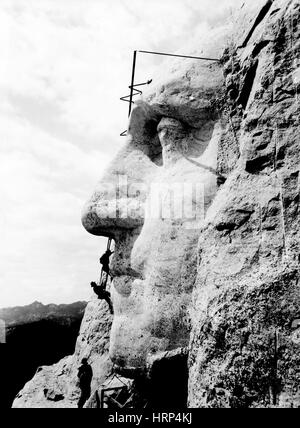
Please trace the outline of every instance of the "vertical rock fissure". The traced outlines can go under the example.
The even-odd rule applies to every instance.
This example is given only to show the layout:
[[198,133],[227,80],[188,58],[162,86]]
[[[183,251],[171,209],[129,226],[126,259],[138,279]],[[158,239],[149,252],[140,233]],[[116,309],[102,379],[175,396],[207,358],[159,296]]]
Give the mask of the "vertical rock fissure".
[[258,66],[258,60],[256,60],[249,68],[244,79],[243,85],[238,99],[238,104],[241,104],[244,110],[246,109],[247,105],[253,86]]
[[239,47],[239,48],[243,48],[246,47],[246,46],[249,41],[255,30],[258,26],[263,20],[269,11],[273,3],[273,0],[268,0],[267,2],[260,11],[257,17],[254,22],[254,23],[246,37],[243,43]]

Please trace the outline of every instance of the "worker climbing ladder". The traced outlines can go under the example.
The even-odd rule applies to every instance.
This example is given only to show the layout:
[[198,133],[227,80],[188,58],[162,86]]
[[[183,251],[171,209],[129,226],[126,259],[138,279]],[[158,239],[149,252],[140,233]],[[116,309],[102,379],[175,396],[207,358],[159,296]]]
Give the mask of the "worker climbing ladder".
[[[99,281],[99,287],[101,284],[105,288],[107,284],[109,273],[110,272],[106,272],[103,268],[103,266],[102,265]],[[111,248],[112,238],[108,238],[106,252],[108,251],[112,251],[109,249]]]

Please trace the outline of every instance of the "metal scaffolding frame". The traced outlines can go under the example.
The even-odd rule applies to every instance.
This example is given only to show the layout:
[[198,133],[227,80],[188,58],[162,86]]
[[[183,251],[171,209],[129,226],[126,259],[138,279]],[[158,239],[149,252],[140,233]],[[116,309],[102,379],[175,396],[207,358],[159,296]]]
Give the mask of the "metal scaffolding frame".
[[[129,103],[128,116],[129,117],[131,113],[132,105],[134,103],[133,96],[142,94],[142,90],[136,89],[137,86],[141,86],[149,84],[152,82],[152,79],[144,83],[136,84],[134,83],[136,66],[137,57],[137,53],[166,56],[184,58],[194,59],[198,60],[218,62],[220,61],[220,59],[203,57],[186,55],[174,54],[170,53],[160,52],[141,50],[134,50],[133,53],[132,69],[131,78],[131,83],[128,87],[130,90],[130,94],[122,97],[119,99]],[[120,136],[127,136],[127,129],[120,134]]]

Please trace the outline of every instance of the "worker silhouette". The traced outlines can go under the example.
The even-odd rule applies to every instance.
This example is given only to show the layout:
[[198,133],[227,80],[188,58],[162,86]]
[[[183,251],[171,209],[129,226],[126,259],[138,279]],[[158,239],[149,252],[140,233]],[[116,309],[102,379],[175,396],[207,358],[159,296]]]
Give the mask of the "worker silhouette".
[[84,405],[90,396],[91,392],[91,383],[93,375],[92,367],[88,364],[87,358],[83,358],[81,362],[82,364],[79,368],[78,370],[79,386],[81,390],[81,394],[78,403],[78,408],[83,408]]
[[102,265],[102,270],[107,274],[106,279],[108,278],[108,275],[113,279],[112,275],[110,273],[109,263],[109,259],[110,257],[113,253],[109,248],[100,258],[99,260]]
[[105,288],[105,285],[103,284],[97,285],[96,282],[91,282],[91,286],[93,289],[93,290],[98,297],[98,299],[102,299],[106,301],[108,304],[111,314],[113,314],[113,306],[111,301],[110,294]]

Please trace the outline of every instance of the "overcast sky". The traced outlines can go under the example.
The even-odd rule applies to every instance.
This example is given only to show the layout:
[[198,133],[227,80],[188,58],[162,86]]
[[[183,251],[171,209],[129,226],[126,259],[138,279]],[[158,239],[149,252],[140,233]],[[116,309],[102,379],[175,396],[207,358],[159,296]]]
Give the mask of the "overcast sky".
[[[240,4],[240,0],[12,0],[0,0],[0,184],[1,198],[0,215],[2,228],[0,242],[0,307],[28,304],[35,300],[59,303],[88,299],[91,293],[89,282],[98,278],[99,265],[98,259],[105,246],[105,240],[88,234],[82,227],[80,219],[82,206],[91,193],[103,170],[124,141],[118,134],[127,127],[127,105],[118,99],[127,93],[131,75],[132,53],[134,49],[155,50],[173,52],[181,49],[182,53],[188,53],[184,47],[197,32],[223,21],[231,12],[231,7]],[[137,81],[144,81],[152,77],[152,68],[161,66],[162,57],[138,56]]]

